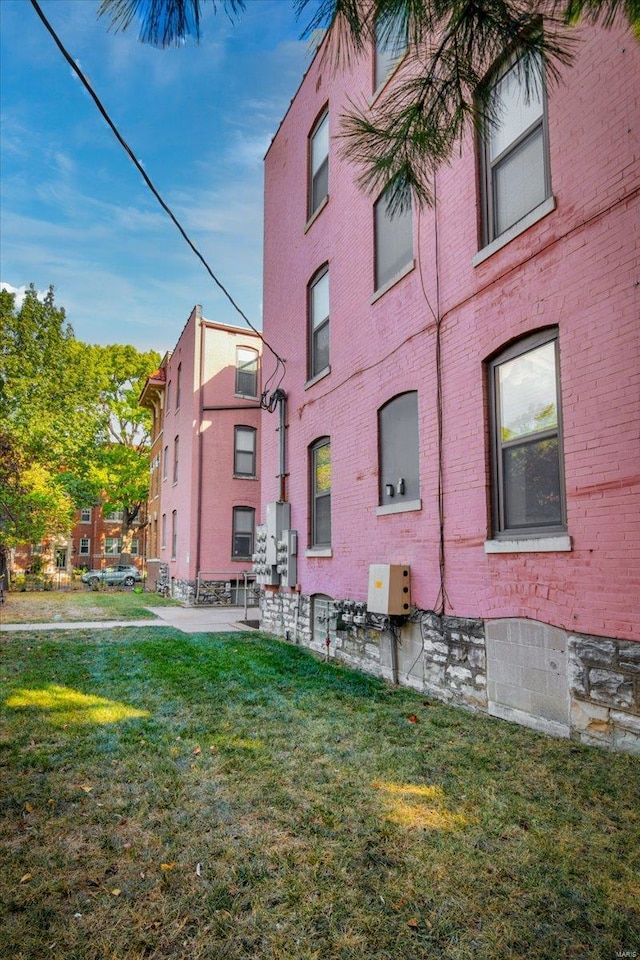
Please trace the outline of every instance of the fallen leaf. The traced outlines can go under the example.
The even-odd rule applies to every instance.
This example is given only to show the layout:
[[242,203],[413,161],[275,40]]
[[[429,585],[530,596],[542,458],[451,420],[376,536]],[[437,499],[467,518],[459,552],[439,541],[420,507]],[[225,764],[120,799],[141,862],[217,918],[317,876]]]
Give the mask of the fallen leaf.
[[173,870],[175,866],[175,862],[170,862],[172,863],[162,863],[160,866],[162,871],[169,871]]
[[415,929],[419,926],[419,922],[417,918],[413,917],[407,921],[407,925]]
[[413,714],[408,717],[408,721],[411,723],[417,723],[419,722],[418,717],[414,714]]
[[195,870],[196,876],[200,877],[201,875],[201,864],[199,863],[196,864],[196,868]]
[[86,793],[88,793],[92,792],[93,788],[93,786],[89,785],[82,785],[81,784],[80,789]]
[[33,812],[34,809],[31,803],[27,802],[25,802],[24,807],[25,811],[29,813]]
[[116,897],[120,896],[121,892],[121,890],[117,888],[115,888],[110,891],[113,896]]
[[195,755],[199,755],[202,752],[200,747],[198,746],[193,750],[193,754]]
[[22,876],[22,877],[19,882],[22,884],[29,882],[32,877],[32,873],[27,873]]

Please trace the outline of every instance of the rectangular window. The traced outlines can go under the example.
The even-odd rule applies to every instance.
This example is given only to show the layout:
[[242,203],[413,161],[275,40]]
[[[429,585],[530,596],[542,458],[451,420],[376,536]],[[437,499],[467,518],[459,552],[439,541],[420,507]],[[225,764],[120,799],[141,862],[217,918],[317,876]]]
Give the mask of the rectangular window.
[[176,560],[177,552],[177,538],[178,534],[177,521],[177,511],[174,510],[172,513],[172,531],[171,554],[171,558]]
[[419,459],[418,402],[417,392],[411,391],[400,395],[387,402],[378,412],[380,505],[401,504],[420,500]]
[[119,555],[121,552],[121,538],[117,537],[106,537],[105,542],[104,555]]
[[309,315],[309,380],[318,375],[329,366],[329,276],[328,267],[325,267],[321,273],[313,280],[309,288],[309,299],[308,303]]
[[166,549],[167,541],[167,518],[166,514],[162,514],[161,527],[161,545],[162,549]]
[[497,118],[489,126],[483,137],[482,152],[484,199],[484,242],[489,243],[515,224],[551,195],[548,154],[545,93],[533,77],[528,85],[525,80],[523,68],[516,63],[495,83],[492,93],[491,113]]
[[163,472],[163,479],[167,480],[168,474],[169,452],[168,445],[164,447]]
[[134,538],[131,542],[131,548],[130,552],[132,556],[139,556],[139,542],[138,538]]
[[252,477],[256,477],[256,432],[255,428],[242,426],[236,426],[234,431],[235,435],[234,460],[234,474],[237,476]]
[[165,412],[168,413],[171,408],[171,402],[172,382],[173,381],[169,380],[167,385],[166,392],[166,405]]
[[254,549],[254,541],[255,509],[248,507],[233,507],[232,559],[236,560],[243,559],[251,559]]
[[375,256],[375,291],[383,288],[406,268],[413,261],[413,230],[411,205],[401,211],[391,212],[390,195],[387,189],[374,204]]
[[123,510],[115,510],[105,515],[104,519],[108,522],[121,523],[123,519]]
[[180,406],[181,398],[181,383],[182,367],[180,362],[177,371],[176,396],[176,410],[178,410]]
[[236,355],[236,394],[252,398],[258,397],[258,352],[250,348],[238,347]]
[[374,72],[374,92],[378,90],[385,82],[406,51],[407,47],[406,33],[402,31],[399,21],[392,22],[379,20],[376,22],[375,39]]
[[80,511],[80,523],[90,523],[92,516],[92,512],[91,508],[82,508]]
[[324,438],[312,446],[311,451],[311,529],[310,546],[315,547],[327,547],[331,545],[331,445],[328,439]]
[[173,482],[174,484],[178,482],[179,451],[179,438],[177,435],[174,439],[174,449],[173,472]]
[[504,351],[490,363],[492,419],[494,533],[496,537],[513,537],[566,531],[564,484],[561,448],[561,425],[559,395],[558,341],[556,332],[546,331],[527,338]]
[[81,538],[79,546],[79,555],[86,556],[90,554],[90,538]]
[[309,139],[309,151],[310,183],[308,216],[311,217],[328,195],[329,145],[329,116],[327,111],[320,119],[313,129]]

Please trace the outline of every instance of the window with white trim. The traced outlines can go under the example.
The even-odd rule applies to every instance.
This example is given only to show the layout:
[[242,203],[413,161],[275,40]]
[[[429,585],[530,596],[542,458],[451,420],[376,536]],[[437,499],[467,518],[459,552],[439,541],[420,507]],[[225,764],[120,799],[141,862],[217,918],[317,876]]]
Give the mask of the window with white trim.
[[123,509],[118,509],[120,510],[115,510],[105,515],[104,519],[108,522],[121,523],[123,519]]
[[90,554],[90,538],[81,538],[79,544],[79,555],[86,556]]
[[122,542],[120,537],[106,537],[105,540],[104,555],[119,555],[121,552],[121,546]]
[[546,114],[546,96],[540,81],[536,82],[533,69],[527,82],[522,63],[516,63],[500,76],[494,84],[491,96],[490,113],[495,119],[489,122],[481,140],[481,155],[483,198],[483,243],[488,244],[514,225],[551,196],[551,185]]
[[329,114],[326,110],[314,127],[309,138],[309,191],[308,214],[309,218],[313,215],[328,195],[329,147]]
[[375,267],[375,291],[379,290],[387,285],[413,261],[413,229],[411,204],[402,210],[391,210],[390,188],[386,188],[374,205]]
[[329,273],[328,266],[324,266],[316,275],[309,285],[308,296],[309,334],[308,365],[308,378],[312,379],[328,368],[330,360],[329,345]]
[[80,513],[80,523],[90,523],[92,518],[92,508],[81,508]]
[[331,445],[329,437],[324,437],[315,442],[310,448],[310,467],[311,477],[310,490],[311,496],[310,513],[311,517],[310,540],[310,546],[321,548],[331,546]]
[[234,429],[234,475],[240,477],[256,477],[256,429],[252,427],[236,425]]
[[510,538],[566,533],[566,518],[562,447],[558,339],[557,330],[546,330],[527,337],[513,344],[489,362],[492,459],[493,523],[495,538]]

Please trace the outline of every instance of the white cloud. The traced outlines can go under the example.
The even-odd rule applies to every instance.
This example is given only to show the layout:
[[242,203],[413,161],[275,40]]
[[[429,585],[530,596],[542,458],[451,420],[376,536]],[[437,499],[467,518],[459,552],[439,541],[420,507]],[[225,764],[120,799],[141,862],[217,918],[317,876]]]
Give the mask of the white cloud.
[[[23,285],[19,287],[16,287],[4,281],[0,281],[0,290],[6,291],[15,295],[15,305],[17,309],[22,305],[27,290],[27,286]],[[44,290],[45,291],[37,291],[37,296],[40,301],[43,301],[48,291]]]

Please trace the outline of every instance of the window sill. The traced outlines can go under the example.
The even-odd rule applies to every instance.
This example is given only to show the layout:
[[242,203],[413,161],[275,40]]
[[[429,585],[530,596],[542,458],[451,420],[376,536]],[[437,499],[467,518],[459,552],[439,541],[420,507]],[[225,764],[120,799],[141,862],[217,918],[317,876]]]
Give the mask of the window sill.
[[257,481],[259,478],[255,475],[247,475],[237,474],[233,473],[233,479],[247,480],[252,481]]
[[571,537],[566,535],[544,537],[497,540],[489,540],[484,542],[484,551],[488,554],[500,554],[546,552],[568,552],[572,550]]
[[376,89],[368,101],[368,106],[371,108],[387,89],[407,56],[407,51],[405,50],[380,85]]
[[308,548],[305,552],[305,557],[310,558],[332,558],[332,547],[322,548],[316,547],[318,548]]
[[312,225],[319,216],[324,209],[328,203],[329,199],[329,195],[327,194],[320,203],[316,210],[311,215],[307,221],[304,227],[304,233],[306,234]]
[[319,373],[312,378],[307,381],[304,385],[305,390],[311,387],[331,373],[331,366],[329,365]]
[[472,259],[472,266],[476,267],[490,257],[555,209],[556,205],[555,197],[552,195],[487,245],[477,252]]
[[395,275],[384,285],[376,290],[370,299],[370,303],[373,304],[406,276],[415,269],[415,261],[413,258],[404,268]]
[[234,393],[234,398],[238,399],[258,401],[259,397],[255,395],[250,395],[238,393]]
[[376,508],[376,516],[382,516],[391,514],[404,513],[414,511],[418,511],[422,509],[422,503],[421,499],[382,505]]

